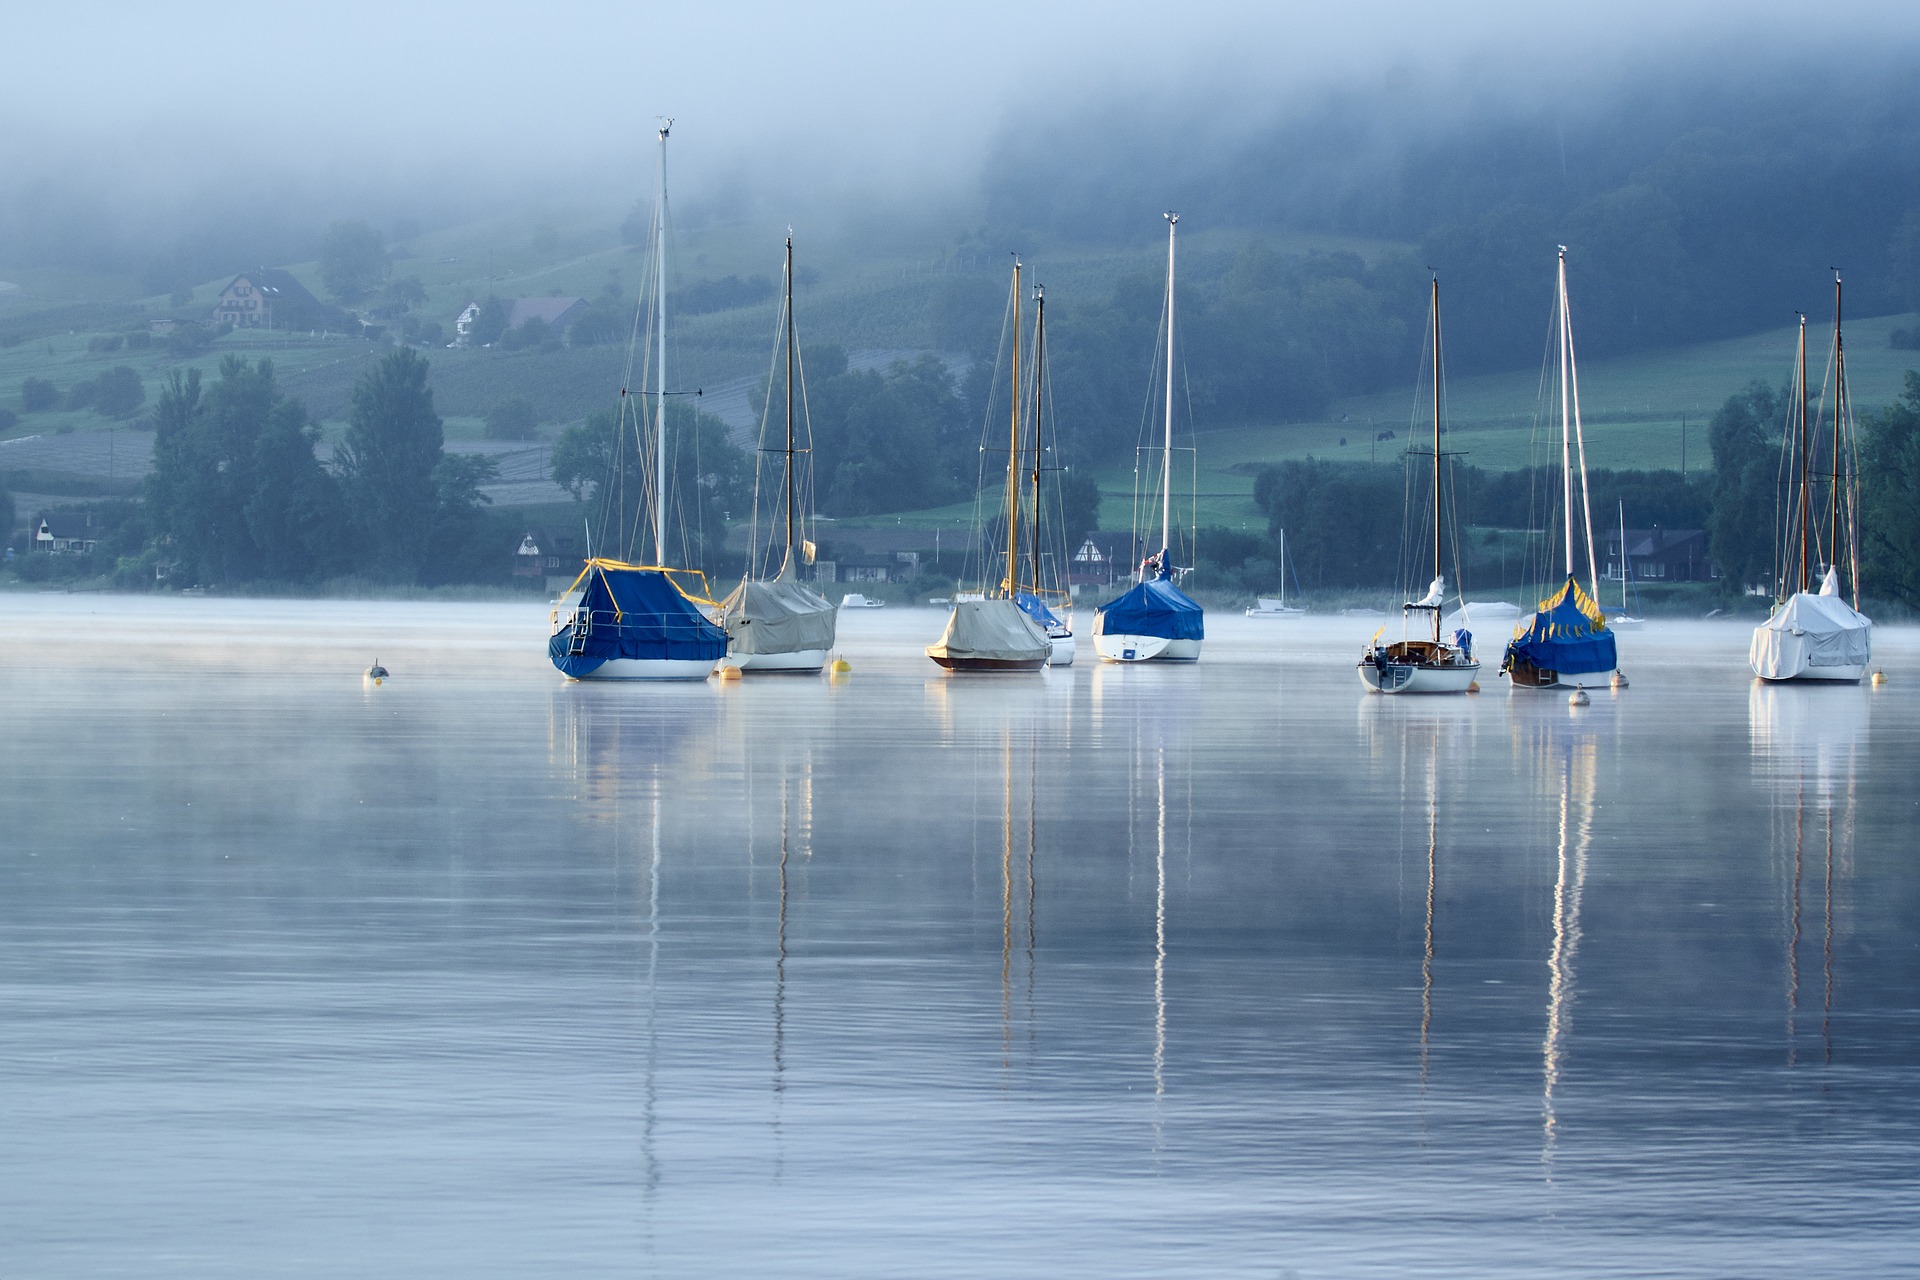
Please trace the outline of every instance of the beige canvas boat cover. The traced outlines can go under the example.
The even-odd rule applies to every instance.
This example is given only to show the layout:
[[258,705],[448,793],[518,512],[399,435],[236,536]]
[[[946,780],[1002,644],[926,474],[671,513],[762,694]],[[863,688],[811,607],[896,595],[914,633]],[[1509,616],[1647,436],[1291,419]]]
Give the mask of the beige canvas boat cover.
[[1865,666],[1871,659],[1871,622],[1835,594],[1800,592],[1790,597],[1754,632],[1750,648],[1750,665],[1756,674],[1766,679],[1790,679],[1812,668]]
[[730,654],[778,654],[831,649],[835,642],[837,614],[833,605],[807,585],[794,579],[786,568],[775,580],[745,580],[724,600],[722,622],[729,639]]
[[1013,662],[1045,659],[1051,654],[1051,645],[1044,631],[1011,599],[989,599],[976,601],[963,601],[955,605],[946,628],[938,643],[926,650],[930,656]]

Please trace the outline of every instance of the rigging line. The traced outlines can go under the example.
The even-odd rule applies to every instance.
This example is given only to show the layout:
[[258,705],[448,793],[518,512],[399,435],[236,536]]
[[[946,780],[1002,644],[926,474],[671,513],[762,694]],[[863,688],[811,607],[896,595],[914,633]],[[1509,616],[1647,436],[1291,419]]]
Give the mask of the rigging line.
[[759,532],[759,523],[763,461],[766,452],[767,428],[772,406],[773,386],[780,358],[781,336],[786,326],[788,305],[784,290],[776,318],[774,338],[771,349],[757,435],[757,446],[754,459],[754,486],[747,551],[746,572],[749,577],[764,569]]

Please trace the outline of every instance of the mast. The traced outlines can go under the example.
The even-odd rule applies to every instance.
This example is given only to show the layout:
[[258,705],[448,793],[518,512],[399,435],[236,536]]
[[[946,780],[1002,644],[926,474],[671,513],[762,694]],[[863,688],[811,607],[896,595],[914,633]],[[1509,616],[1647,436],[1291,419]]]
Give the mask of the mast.
[[792,236],[789,232],[785,247],[785,456],[785,530],[786,546],[782,573],[791,566],[795,541],[794,414],[794,347],[795,327],[793,313],[793,253]]
[[666,227],[666,145],[672,123],[670,118],[663,121],[658,131],[659,147],[659,182],[655,220],[656,232],[655,266],[657,355],[656,360],[656,468],[653,515],[655,563],[663,566],[667,563],[664,536],[665,492],[667,481],[666,443]]
[[1836,269],[1833,346],[1833,359],[1835,374],[1835,396],[1833,414],[1831,495],[1829,561],[1837,576],[1840,563],[1839,535],[1841,519],[1842,443],[1842,430],[1845,387],[1844,362],[1841,332],[1841,296],[1842,284],[1840,274]]
[[1016,595],[1018,586],[1017,563],[1019,516],[1019,464],[1021,427],[1020,324],[1020,287],[1022,264],[1016,254],[1014,263],[1011,380],[1011,415],[1010,448],[1007,477],[1007,513],[1008,519],[1006,591],[1009,600]]
[[1619,501],[1620,538],[1620,550],[1622,613],[1626,614],[1629,608],[1628,599],[1629,556],[1627,548],[1626,527],[1624,521],[1624,501],[1622,497]]
[[1169,227],[1167,290],[1167,349],[1163,463],[1163,477],[1162,574],[1171,577],[1171,467],[1173,429],[1175,308],[1175,253],[1176,231],[1179,214],[1169,211],[1164,215]]
[[1571,578],[1573,574],[1573,550],[1570,377],[1570,340],[1565,258],[1567,246],[1561,245],[1558,249],[1557,298],[1562,420],[1562,459],[1565,542],[1564,562],[1567,575]]
[[1029,477],[1029,537],[1028,541],[1029,581],[1037,595],[1041,586],[1040,564],[1040,483],[1042,468],[1043,422],[1043,396],[1045,345],[1044,324],[1044,288],[1036,283],[1033,294],[1036,305],[1036,322],[1033,349],[1033,371],[1032,380],[1033,402],[1032,463]]
[[[1432,487],[1434,519],[1433,558],[1435,580],[1440,577],[1442,558],[1441,518],[1440,427],[1441,375],[1440,371],[1441,331],[1438,282],[1436,273],[1432,279],[1432,342],[1433,464]],[[1439,644],[1441,615],[1438,608],[1431,611],[1435,644]]]
[[1807,415],[1808,399],[1806,368],[1806,316],[1801,312],[1799,319],[1799,335],[1797,361],[1797,374],[1799,398],[1797,447],[1799,454],[1799,563],[1797,592],[1806,592],[1809,583],[1810,467]]

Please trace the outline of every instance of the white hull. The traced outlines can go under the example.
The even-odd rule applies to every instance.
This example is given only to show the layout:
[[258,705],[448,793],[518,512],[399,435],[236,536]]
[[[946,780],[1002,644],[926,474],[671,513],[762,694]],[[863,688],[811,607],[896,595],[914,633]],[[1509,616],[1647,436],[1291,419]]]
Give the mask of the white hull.
[[1113,662],[1165,661],[1176,662],[1193,662],[1199,660],[1202,641],[1195,640],[1170,640],[1160,637],[1119,634],[1102,634],[1095,636],[1096,651],[1103,660]]
[[1306,615],[1306,609],[1288,607],[1283,609],[1247,608],[1244,616],[1254,619],[1261,619],[1278,620],[1299,618]]
[[1390,663],[1384,673],[1372,662],[1362,661],[1356,669],[1364,684],[1372,691],[1388,695],[1409,694],[1465,694],[1476,680],[1480,670],[1479,663],[1462,666],[1437,667]]
[[1790,675],[1764,676],[1760,678],[1770,683],[1797,682],[1824,682],[1857,683],[1865,677],[1868,668],[1864,663],[1855,665],[1808,667]]
[[1057,635],[1050,633],[1048,637],[1051,649],[1049,661],[1049,666],[1072,666],[1076,652],[1076,640],[1072,632],[1065,632]]
[[783,653],[753,654],[730,654],[719,662],[720,667],[735,667],[743,672],[776,672],[806,674],[817,673],[824,668],[828,655],[827,649],[809,649]]
[[1552,684],[1530,684],[1510,679],[1509,683],[1516,690],[1586,688],[1593,689],[1610,687],[1616,674],[1614,669],[1601,672],[1572,673],[1558,672]]
[[610,659],[587,675],[577,678],[583,680],[682,681],[705,680],[712,672],[717,664],[707,660],[640,659]]
[[1625,615],[1615,615],[1607,618],[1607,625],[1609,629],[1617,632],[1622,631],[1641,630],[1645,625],[1645,620]]

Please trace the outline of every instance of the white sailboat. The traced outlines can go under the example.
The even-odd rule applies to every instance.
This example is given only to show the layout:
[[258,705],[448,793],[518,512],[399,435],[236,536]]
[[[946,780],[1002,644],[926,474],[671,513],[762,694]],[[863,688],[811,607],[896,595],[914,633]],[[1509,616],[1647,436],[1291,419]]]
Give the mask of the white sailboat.
[[[654,465],[651,493],[653,564],[635,564],[623,558],[590,557],[550,618],[549,658],[569,679],[704,680],[727,653],[727,634],[712,618],[719,610],[699,569],[667,568],[666,493],[668,479],[666,355],[667,215],[666,146],[672,122],[666,119],[659,129],[659,177],[654,218],[655,398],[651,444]],[[627,395],[624,385],[610,466],[622,467],[628,428],[639,437],[646,425],[640,397]],[[628,536],[625,514],[608,507],[614,528],[602,527],[603,542],[613,532],[622,557]],[[612,482],[607,492],[618,492],[622,486]]]
[[1178,588],[1172,557],[1172,490],[1175,323],[1175,280],[1177,213],[1170,211],[1165,215],[1169,230],[1166,299],[1166,374],[1164,434],[1161,469],[1161,534],[1159,551],[1146,557],[1137,570],[1137,585],[1095,613],[1094,640],[1099,657],[1108,662],[1171,661],[1198,661],[1204,636],[1204,611]]
[[1608,619],[1608,626],[1616,631],[1641,629],[1644,625],[1644,620],[1630,614],[1628,596],[1629,584],[1632,578],[1632,560],[1627,538],[1627,531],[1624,516],[1624,503],[1622,499],[1619,505],[1621,602],[1620,611]]
[[[782,475],[783,553],[778,572],[770,579],[754,579],[750,572],[723,602],[722,619],[730,645],[722,665],[749,671],[815,674],[822,670],[836,637],[836,608],[812,587],[798,579],[797,552],[807,543],[796,534],[800,519],[795,465],[796,451],[795,413],[796,351],[793,306],[793,242],[790,234],[785,243],[783,313],[785,380],[785,426]],[[755,529],[749,557],[761,554],[757,528],[757,493]],[[757,458],[769,452],[763,445]]]
[[[1553,595],[1542,601],[1537,611],[1520,623],[1503,656],[1502,671],[1516,688],[1603,687],[1613,682],[1617,666],[1617,645],[1599,604],[1597,559],[1595,555],[1566,271],[1566,246],[1559,246],[1554,314],[1558,396],[1560,403],[1560,467],[1565,581]],[[1583,588],[1575,574],[1576,531],[1584,534],[1589,585]],[[1574,477],[1579,476],[1581,520],[1577,527],[1574,516]]]
[[1432,409],[1431,488],[1432,518],[1432,582],[1423,598],[1403,604],[1403,624],[1410,624],[1416,615],[1423,615],[1431,635],[1382,644],[1377,631],[1358,662],[1356,670],[1367,689],[1384,694],[1464,693],[1474,686],[1481,665],[1472,655],[1470,633],[1459,629],[1447,641],[1442,639],[1441,623],[1446,594],[1442,560],[1446,511],[1442,485],[1441,412],[1441,328],[1437,274],[1432,281],[1430,311]]
[[[1830,360],[1832,429],[1825,472],[1816,472],[1814,455],[1819,445],[1817,424],[1809,420],[1805,317],[1801,316],[1793,398],[1783,447],[1789,480],[1789,505],[1777,582],[1794,590],[1778,600],[1770,617],[1752,635],[1749,666],[1763,681],[1859,681],[1871,663],[1871,621],[1858,611],[1858,482],[1841,332],[1841,278],[1836,271],[1834,326]],[[1825,538],[1817,528],[1813,491],[1816,474],[1830,483]],[[1851,603],[1840,594],[1843,569],[1851,580]],[[1816,570],[1824,555],[1825,573]]]
[[1288,567],[1286,549],[1286,532],[1283,527],[1278,533],[1280,586],[1276,597],[1257,597],[1255,605],[1245,610],[1245,616],[1249,618],[1272,620],[1282,620],[1304,616],[1307,611],[1301,607],[1288,605],[1286,598],[1286,587]]

